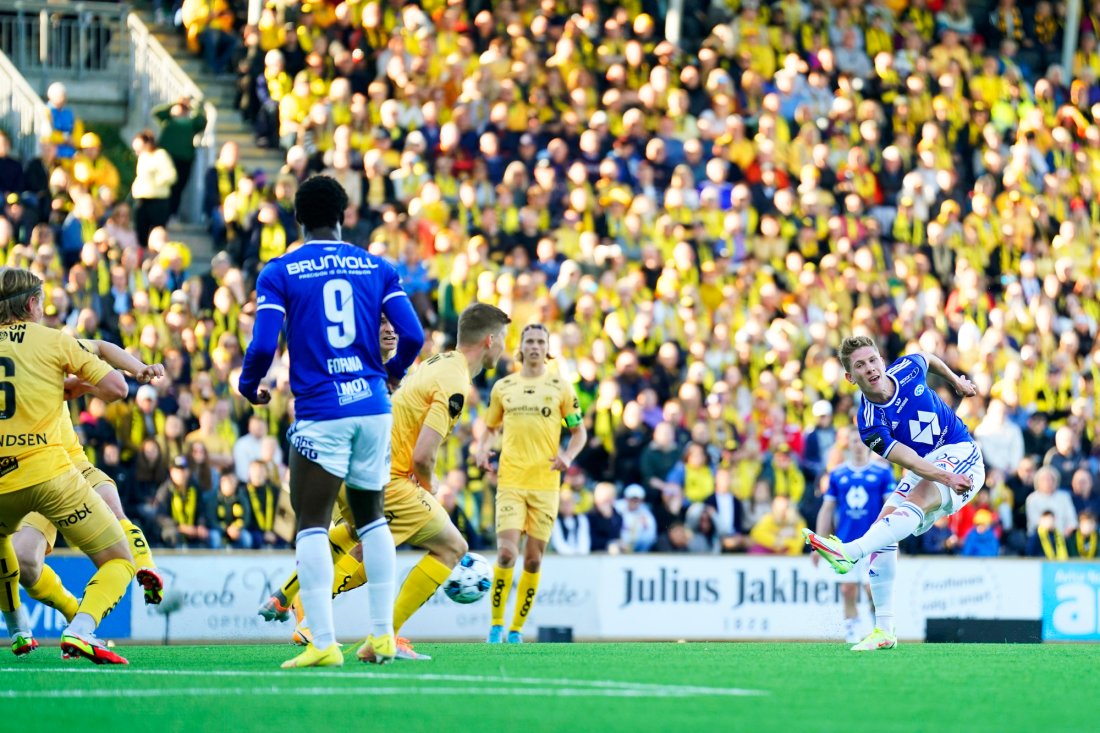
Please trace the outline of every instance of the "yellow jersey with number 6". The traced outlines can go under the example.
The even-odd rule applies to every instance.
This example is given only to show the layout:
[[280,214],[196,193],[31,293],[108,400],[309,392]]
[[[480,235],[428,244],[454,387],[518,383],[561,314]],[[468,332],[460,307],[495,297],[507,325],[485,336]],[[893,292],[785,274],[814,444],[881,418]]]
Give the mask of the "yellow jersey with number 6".
[[66,449],[66,436],[59,418],[62,409],[64,378],[72,373],[93,384],[97,384],[113,370],[108,364],[84,349],[71,336],[35,323],[16,323],[0,327],[0,493],[8,493],[51,480],[74,466]]
[[493,429],[504,425],[499,467],[499,484],[500,488],[554,491],[560,490],[560,472],[551,469],[552,460],[559,454],[563,420],[570,428],[580,423],[579,403],[571,385],[558,375],[547,372],[538,377],[526,378],[517,373],[500,379],[493,387],[489,405],[484,417],[486,424]]

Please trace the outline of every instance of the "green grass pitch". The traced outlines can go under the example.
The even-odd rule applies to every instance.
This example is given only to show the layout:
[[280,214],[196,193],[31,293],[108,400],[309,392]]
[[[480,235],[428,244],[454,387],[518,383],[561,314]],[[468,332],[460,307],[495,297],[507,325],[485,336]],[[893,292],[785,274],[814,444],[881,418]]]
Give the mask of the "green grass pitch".
[[292,645],[136,647],[118,649],[131,660],[129,667],[97,667],[84,660],[62,661],[55,646],[45,646],[26,658],[9,657],[0,667],[0,718],[3,730],[44,732],[134,731],[223,731],[227,733],[332,730],[423,732],[476,731],[739,731],[789,733],[929,732],[1008,733],[1013,731],[1090,732],[1100,730],[1100,713],[1094,703],[1095,647],[1068,645],[902,645],[893,652],[854,654],[841,644],[763,643],[474,645],[470,644],[421,644],[416,648],[435,656],[431,662],[399,662],[379,668],[354,661],[354,645],[345,645],[349,660],[343,668],[281,671],[277,665],[296,652]]

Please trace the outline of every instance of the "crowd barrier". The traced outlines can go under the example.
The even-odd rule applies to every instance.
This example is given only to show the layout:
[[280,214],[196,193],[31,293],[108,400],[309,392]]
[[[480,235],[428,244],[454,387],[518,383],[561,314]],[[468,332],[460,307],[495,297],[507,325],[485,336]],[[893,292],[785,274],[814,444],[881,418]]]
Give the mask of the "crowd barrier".
[[[624,556],[548,557],[543,567],[538,599],[527,625],[532,638],[539,627],[569,627],[578,640],[842,640],[841,588],[829,567],[812,565],[808,557],[630,555]],[[895,606],[899,638],[923,640],[928,619],[956,618],[1042,621],[1045,641],[1100,641],[1100,563],[1056,563],[1022,559],[945,559],[904,557],[899,561]],[[103,637],[151,642],[237,642],[288,641],[292,623],[265,623],[255,611],[295,566],[291,552],[160,552],[157,559],[178,609],[166,616],[161,607],[145,606],[136,585],[101,627]],[[409,622],[402,633],[418,640],[476,641],[483,637],[489,625],[490,597],[466,606],[455,604],[439,592]],[[367,634],[366,592],[362,587],[335,599],[338,636],[350,640]],[[69,588],[78,592],[93,570],[84,557],[64,556],[49,558]],[[27,600],[37,636],[58,637],[65,621],[52,609]],[[399,578],[404,576],[421,555],[403,552],[398,556]]]

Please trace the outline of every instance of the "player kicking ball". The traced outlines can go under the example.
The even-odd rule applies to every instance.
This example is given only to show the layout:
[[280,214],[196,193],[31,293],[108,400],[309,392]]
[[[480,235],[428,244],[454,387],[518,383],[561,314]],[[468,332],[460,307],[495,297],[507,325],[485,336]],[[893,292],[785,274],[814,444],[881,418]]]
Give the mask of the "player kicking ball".
[[[895,488],[895,482],[888,464],[877,459],[873,461],[871,452],[862,442],[854,441],[847,448],[848,460],[829,473],[827,490],[816,520],[816,535],[828,537],[836,526],[836,536],[844,542],[863,536],[877,518]],[[840,581],[844,603],[845,637],[848,643],[858,643],[858,610],[857,603],[860,585],[867,583],[870,559],[866,557],[858,562],[853,572],[842,575]],[[813,554],[813,561],[816,566],[821,556]],[[876,620],[876,626],[881,627],[886,620]]]
[[848,543],[804,529],[805,541],[841,574],[849,573],[861,559],[869,557],[871,593],[876,610],[876,629],[852,648],[855,652],[896,648],[897,642],[894,627],[893,591],[897,562],[897,543],[906,537],[925,533],[938,518],[952,515],[969,502],[984,483],[985,473],[982,455],[962,421],[927,384],[926,378],[929,371],[946,379],[957,392],[968,397],[977,393],[974,384],[967,377],[957,375],[939,358],[926,352],[905,356],[886,367],[874,341],[864,336],[850,336],[841,343],[839,354],[846,376],[861,392],[856,421],[862,440],[872,451],[907,470],[879,517],[864,535]]
[[[476,459],[477,465],[492,472],[489,449],[499,431],[503,433],[496,500],[496,520],[498,552],[493,578],[491,624],[487,642],[522,643],[522,631],[537,594],[541,564],[557,514],[562,471],[566,471],[586,444],[587,436],[576,395],[571,385],[559,376],[548,372],[548,330],[541,324],[529,324],[521,332],[519,356],[521,371],[503,378],[494,385],[485,418],[489,432]],[[523,571],[518,586],[518,596],[512,621],[505,639],[503,632],[504,616],[521,539],[526,534]],[[561,422],[571,431],[567,448],[561,449]]]

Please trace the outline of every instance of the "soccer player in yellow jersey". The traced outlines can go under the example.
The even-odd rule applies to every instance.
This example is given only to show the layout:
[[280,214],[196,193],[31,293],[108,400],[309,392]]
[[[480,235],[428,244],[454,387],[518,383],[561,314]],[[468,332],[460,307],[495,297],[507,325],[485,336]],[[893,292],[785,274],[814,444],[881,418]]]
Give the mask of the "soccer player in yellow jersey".
[[43,315],[43,289],[41,280],[28,270],[0,267],[0,423],[3,428],[3,440],[0,444],[0,605],[15,647],[19,636],[29,636],[29,625],[18,595],[19,569],[11,538],[23,517],[34,510],[65,530],[66,536],[91,559],[98,569],[86,587],[74,617],[60,637],[63,657],[85,657],[97,663],[126,664],[126,660],[114,653],[93,635],[97,625],[125,593],[136,572],[124,531],[103,500],[74,467],[64,447],[59,417],[62,409],[66,376],[73,374],[85,383],[82,388],[109,402],[126,397],[127,386],[123,376],[64,333],[39,325]]
[[[506,639],[507,643],[522,643],[522,630],[537,593],[541,564],[557,513],[562,471],[567,470],[586,443],[587,436],[575,391],[567,381],[547,370],[548,332],[542,324],[529,324],[521,331],[519,360],[522,370],[498,381],[493,388],[484,420],[490,431],[477,458],[478,465],[487,470],[493,470],[489,460],[489,449],[498,431],[503,431],[496,499],[496,523],[498,547],[492,590],[492,623],[488,637],[489,643],[500,643],[503,639],[504,615],[522,535],[526,535],[523,572],[519,581],[516,608]],[[571,433],[566,449],[561,448],[562,422]]]
[[[396,545],[410,543],[429,551],[410,572],[397,595],[394,608],[394,633],[433,595],[468,549],[466,542],[434,495],[434,466],[438,448],[460,418],[472,380],[482,370],[496,364],[504,350],[504,334],[510,320],[500,308],[476,302],[465,309],[459,317],[457,350],[431,357],[408,376],[392,396],[394,422],[391,434],[391,478],[385,488],[384,509]],[[350,590],[366,582],[366,577],[347,544],[344,523],[330,530],[330,544],[336,553],[347,552],[337,563],[335,594]],[[276,620],[278,607],[287,608],[297,587],[293,576],[259,612],[269,620]],[[407,640],[398,639],[397,659],[427,659],[413,650]],[[373,653],[367,644],[360,651],[360,660],[369,661]],[[300,623],[298,632],[309,633]],[[386,349],[385,328],[381,341]]]
[[[57,528],[41,514],[33,511],[24,518],[12,541],[19,562],[20,582],[30,597],[58,610],[71,622],[79,602],[64,586],[55,571],[44,563],[44,559],[52,550],[56,542]],[[65,449],[75,467],[103,499],[119,521],[126,533],[137,570],[136,577],[143,588],[147,604],[158,604],[162,599],[163,582],[156,568],[149,545],[141,529],[126,517],[114,481],[102,471],[90,463],[73,427],[68,410],[63,406],[58,418]],[[106,361],[112,367],[130,372],[139,382],[146,383],[165,374],[161,364],[146,365],[116,345],[103,341],[79,340],[80,345]],[[37,642],[30,638],[16,653],[25,654],[37,647]],[[66,391],[69,398],[76,396],[78,389]]]

